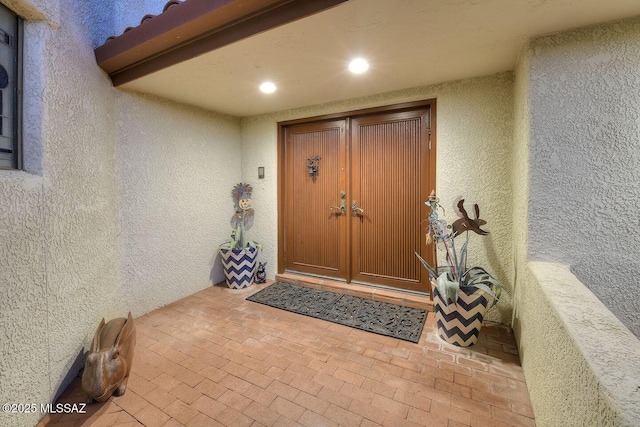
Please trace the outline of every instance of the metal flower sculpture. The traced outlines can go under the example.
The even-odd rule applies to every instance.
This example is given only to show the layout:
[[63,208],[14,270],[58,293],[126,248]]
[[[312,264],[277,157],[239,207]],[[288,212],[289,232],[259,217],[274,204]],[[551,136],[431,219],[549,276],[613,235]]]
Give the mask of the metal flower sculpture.
[[249,184],[243,183],[238,183],[233,189],[231,194],[234,202],[235,212],[231,219],[231,225],[233,229],[231,238],[231,248],[238,250],[246,248],[248,244],[246,237],[246,230],[250,228],[253,224],[254,210],[251,206],[252,202],[251,196],[253,189]]

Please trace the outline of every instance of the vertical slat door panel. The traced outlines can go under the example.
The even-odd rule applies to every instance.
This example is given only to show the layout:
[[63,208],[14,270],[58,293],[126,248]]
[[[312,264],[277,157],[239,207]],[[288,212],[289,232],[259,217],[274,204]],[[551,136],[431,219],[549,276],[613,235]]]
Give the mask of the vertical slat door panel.
[[[335,121],[288,127],[286,131],[285,164],[286,169],[285,202],[285,263],[288,270],[338,278],[346,280],[346,218],[336,210],[331,210],[330,206],[340,206],[340,193],[346,189],[345,159],[346,155],[346,120]],[[320,156],[317,174],[311,177],[308,171],[308,159]]]
[[351,195],[363,212],[359,215],[351,215],[352,281],[373,283],[428,292],[427,277],[415,256],[415,252],[425,253],[423,222],[426,214],[424,203],[430,191],[428,187],[428,110],[390,113],[353,119],[351,127]]

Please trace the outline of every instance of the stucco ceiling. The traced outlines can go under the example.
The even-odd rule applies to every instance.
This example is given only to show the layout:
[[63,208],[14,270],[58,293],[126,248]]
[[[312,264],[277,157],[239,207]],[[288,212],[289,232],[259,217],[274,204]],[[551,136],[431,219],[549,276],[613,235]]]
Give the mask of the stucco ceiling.
[[[640,0],[351,0],[331,9],[237,42],[130,82],[120,88],[153,94],[180,102],[235,116],[248,116],[437,83],[513,70],[523,41],[531,37],[604,22],[640,15]],[[361,75],[353,75],[347,71],[348,62],[358,55],[370,61],[370,71]],[[257,88],[265,80],[272,80],[279,88],[274,94],[264,95]]]

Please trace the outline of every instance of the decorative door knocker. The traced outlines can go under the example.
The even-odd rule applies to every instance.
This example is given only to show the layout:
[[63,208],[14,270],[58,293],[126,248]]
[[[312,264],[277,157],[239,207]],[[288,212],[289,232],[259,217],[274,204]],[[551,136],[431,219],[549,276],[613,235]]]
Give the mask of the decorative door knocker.
[[317,175],[318,171],[318,162],[322,158],[318,155],[313,158],[308,158],[308,170],[309,176],[314,177]]

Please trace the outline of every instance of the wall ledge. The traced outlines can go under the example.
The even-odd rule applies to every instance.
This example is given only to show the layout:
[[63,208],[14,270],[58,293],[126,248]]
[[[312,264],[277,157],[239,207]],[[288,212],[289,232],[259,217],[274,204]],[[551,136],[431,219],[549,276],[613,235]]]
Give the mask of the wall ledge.
[[[551,333],[558,334],[566,333],[569,342],[584,360],[581,366],[586,366],[585,370],[580,371],[568,366],[560,365],[559,376],[572,376],[571,382],[587,384],[596,384],[598,406],[592,410],[601,412],[593,415],[602,420],[604,425],[626,425],[637,425],[637,421],[640,417],[640,342],[636,336],[616,318],[592,292],[573,275],[568,266],[549,262],[528,262],[527,286],[538,285],[541,293],[553,316],[557,316],[564,331],[556,330]],[[527,319],[520,319],[523,330]],[[526,359],[522,358],[526,376]],[[580,396],[581,390],[575,390],[575,396]],[[532,351],[525,346],[525,354]],[[529,347],[535,344],[528,342]],[[527,291],[531,295],[531,290]]]
[[60,7],[59,0],[2,0],[5,5],[27,21],[45,21],[53,28],[59,28],[60,24]]

